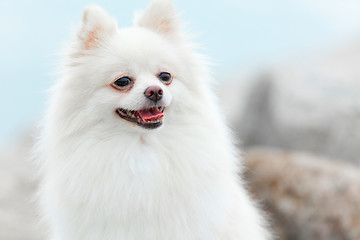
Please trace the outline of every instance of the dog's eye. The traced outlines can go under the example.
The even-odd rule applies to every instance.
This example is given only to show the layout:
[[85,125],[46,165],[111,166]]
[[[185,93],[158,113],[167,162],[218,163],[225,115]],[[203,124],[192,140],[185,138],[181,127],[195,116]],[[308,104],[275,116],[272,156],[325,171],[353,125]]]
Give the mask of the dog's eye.
[[172,77],[170,73],[166,72],[163,72],[159,74],[159,79],[162,81],[166,84],[170,84],[172,80]]
[[129,77],[122,77],[113,82],[112,86],[118,89],[123,89],[129,87],[131,85],[132,81]]

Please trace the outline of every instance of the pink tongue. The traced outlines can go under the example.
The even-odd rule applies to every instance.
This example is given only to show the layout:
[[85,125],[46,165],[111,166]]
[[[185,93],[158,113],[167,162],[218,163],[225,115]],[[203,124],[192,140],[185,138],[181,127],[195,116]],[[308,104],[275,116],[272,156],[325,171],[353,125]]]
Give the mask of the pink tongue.
[[150,109],[144,110],[139,110],[138,112],[140,116],[143,120],[152,120],[160,118],[164,116],[164,114],[160,111],[159,111],[157,107],[155,107]]

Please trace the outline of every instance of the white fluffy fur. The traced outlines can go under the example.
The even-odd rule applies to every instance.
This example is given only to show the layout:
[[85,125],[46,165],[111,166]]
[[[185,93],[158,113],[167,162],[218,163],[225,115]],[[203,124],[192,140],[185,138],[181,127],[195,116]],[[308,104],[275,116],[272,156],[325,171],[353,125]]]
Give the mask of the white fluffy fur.
[[[50,224],[49,229],[52,240],[260,240],[270,239],[263,225],[263,220],[243,187],[238,175],[238,159],[232,140],[209,84],[211,79],[201,59],[187,42],[180,31],[178,19],[169,0],[155,0],[138,18],[134,27],[118,30],[116,22],[97,6],[90,6],[85,9],[81,28],[70,50],[68,59],[64,67],[63,76],[53,90],[53,94],[38,146],[41,163],[42,182],[40,197],[44,220]],[[160,129],[147,130],[123,120],[115,112],[115,108],[140,109],[148,104],[143,94],[144,90],[151,85],[161,86],[165,92],[161,104],[167,106],[163,125]],[[132,75],[136,80],[133,88],[127,92],[116,91],[108,85],[120,74]],[[155,76],[161,71],[170,71],[174,77],[171,85],[165,85]]]

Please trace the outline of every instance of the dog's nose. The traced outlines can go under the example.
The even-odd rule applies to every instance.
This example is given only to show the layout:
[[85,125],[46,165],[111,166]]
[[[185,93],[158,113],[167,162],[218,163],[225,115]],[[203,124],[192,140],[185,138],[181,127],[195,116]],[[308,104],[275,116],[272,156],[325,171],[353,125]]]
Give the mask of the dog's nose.
[[154,102],[156,102],[160,100],[162,98],[163,94],[163,90],[158,86],[150,86],[145,90],[144,94],[146,97],[147,98]]

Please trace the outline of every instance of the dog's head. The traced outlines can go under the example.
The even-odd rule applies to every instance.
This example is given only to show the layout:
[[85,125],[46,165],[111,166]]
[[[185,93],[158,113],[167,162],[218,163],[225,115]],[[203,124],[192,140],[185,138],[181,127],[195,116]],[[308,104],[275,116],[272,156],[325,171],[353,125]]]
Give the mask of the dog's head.
[[105,122],[128,129],[153,129],[158,128],[171,118],[176,119],[175,114],[181,114],[182,109],[187,108],[191,105],[196,105],[193,99],[198,84],[195,76],[199,76],[200,68],[194,59],[196,55],[191,53],[191,47],[184,39],[184,34],[180,31],[179,21],[172,4],[169,0],[154,0],[135,20],[134,27],[118,29],[115,20],[108,16],[106,12],[97,6],[91,5],[84,10],[82,23],[75,41],[70,50],[70,56],[65,73],[71,77],[67,84],[69,89],[76,90],[71,99],[70,105],[80,102],[83,114],[98,122]]

